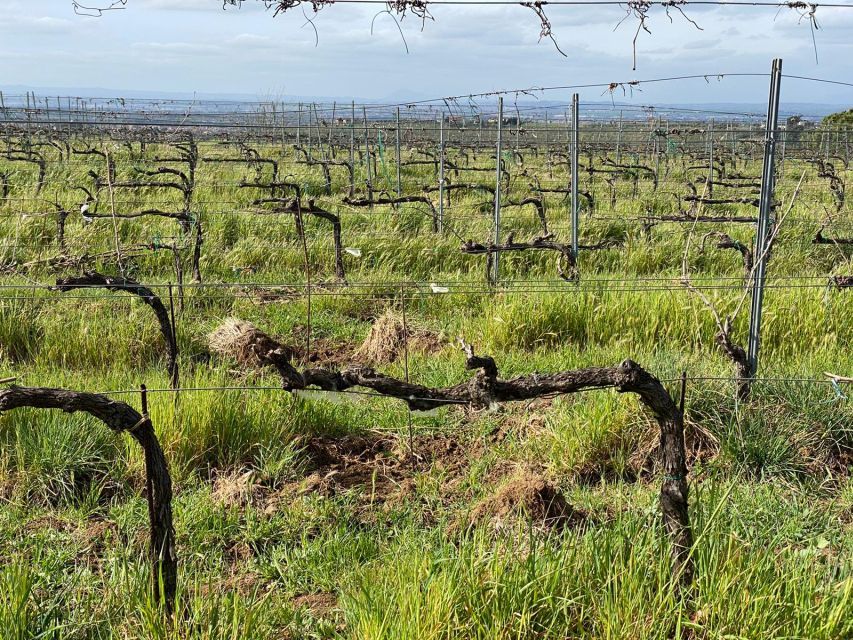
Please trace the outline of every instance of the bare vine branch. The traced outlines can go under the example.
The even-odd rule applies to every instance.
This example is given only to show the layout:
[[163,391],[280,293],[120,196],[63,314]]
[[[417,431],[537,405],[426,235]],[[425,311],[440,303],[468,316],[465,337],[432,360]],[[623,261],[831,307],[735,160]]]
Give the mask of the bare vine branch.
[[[615,32],[624,21],[632,17],[637,20],[637,28],[632,39],[633,59],[633,64],[632,69],[636,71],[637,65],[637,41],[642,30],[651,35],[651,31],[648,26],[648,22],[649,17],[648,13],[655,3],[654,0],[628,0],[626,7],[626,14],[617,24],[614,28]],[[672,17],[669,12],[670,7],[678,10],[684,18],[698,30],[703,30],[697,23],[686,15],[682,7],[688,4],[687,0],[666,0],[658,3],[665,8],[667,17],[672,21]]]
[[565,57],[568,55],[562,50],[554,37],[550,20],[545,13],[543,8],[547,1],[537,0],[534,2],[521,2],[522,6],[532,9],[540,20],[541,27],[539,41],[546,37],[550,39],[559,53]]
[[99,7],[87,6],[75,0],[72,0],[72,6],[75,12],[79,15],[94,17],[99,17],[103,16],[105,12],[116,10],[121,10],[126,7],[128,0],[114,0],[105,6]]

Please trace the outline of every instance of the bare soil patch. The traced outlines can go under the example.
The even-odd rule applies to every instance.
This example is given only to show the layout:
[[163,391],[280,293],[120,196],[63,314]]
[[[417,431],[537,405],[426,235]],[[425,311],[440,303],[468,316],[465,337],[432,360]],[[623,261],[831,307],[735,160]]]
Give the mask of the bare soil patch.
[[291,603],[295,609],[307,609],[316,617],[325,617],[337,607],[338,599],[334,593],[324,592],[322,593],[298,595],[291,600]]
[[466,529],[475,526],[487,525],[492,527],[497,531],[515,526],[520,522],[530,522],[539,530],[559,530],[582,525],[587,519],[587,514],[569,504],[562,492],[542,475],[530,469],[525,469],[509,477],[494,493],[478,503],[468,517]]

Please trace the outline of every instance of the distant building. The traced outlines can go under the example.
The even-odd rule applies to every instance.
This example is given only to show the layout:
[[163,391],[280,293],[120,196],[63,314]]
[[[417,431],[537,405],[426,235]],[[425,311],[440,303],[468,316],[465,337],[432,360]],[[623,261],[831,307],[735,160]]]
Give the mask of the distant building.
[[[504,116],[502,120],[503,126],[519,126],[522,121],[519,117],[515,116]],[[497,117],[487,119],[487,126],[497,126]]]
[[795,142],[799,141],[801,134],[808,130],[814,128],[814,123],[804,119],[802,115],[791,115],[786,120],[782,128],[786,131],[786,140],[790,142]]

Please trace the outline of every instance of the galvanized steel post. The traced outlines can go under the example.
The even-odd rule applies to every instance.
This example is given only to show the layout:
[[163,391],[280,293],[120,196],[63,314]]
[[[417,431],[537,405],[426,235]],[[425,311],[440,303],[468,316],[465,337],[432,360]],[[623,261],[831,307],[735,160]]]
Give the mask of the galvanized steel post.
[[445,153],[444,130],[444,123],[445,117],[443,112],[441,112],[441,118],[439,130],[439,194],[439,203],[437,229],[439,233],[443,232],[444,210],[444,194],[445,172]]
[[761,318],[768,253],[768,247],[771,237],[773,221],[774,171],[775,150],[778,134],[778,118],[782,60],[774,59],[772,66],[770,91],[765,129],[764,153],[759,212],[754,254],[756,259],[756,265],[753,277],[751,307],[747,355],[750,368],[750,377],[754,377],[758,369],[758,358],[760,343]]
[[714,166],[714,120],[712,117],[710,120],[708,132],[709,154],[709,170],[707,180],[707,192],[708,198],[713,198]]
[[401,124],[400,115],[400,109],[398,106],[396,109],[396,183],[396,190],[398,199],[402,195],[401,188],[401,133],[400,128]]
[[[503,97],[498,97],[497,135],[496,138],[496,182],[494,204],[494,245],[500,245],[501,194],[501,182],[502,174],[501,170],[502,150],[503,99]],[[496,285],[499,280],[500,253],[496,251],[493,256],[493,281]]]
[[[363,116],[364,134],[365,152],[367,176],[367,183],[368,197],[372,202],[373,194],[372,182],[371,163],[371,158],[369,144],[369,135],[368,122],[366,112],[366,107],[363,106]],[[370,208],[372,209],[372,203]]]
[[579,218],[578,177],[579,149],[579,96],[576,92],[572,98],[572,134],[571,157],[571,244],[572,252],[576,265],[578,260],[579,246],[578,234]]

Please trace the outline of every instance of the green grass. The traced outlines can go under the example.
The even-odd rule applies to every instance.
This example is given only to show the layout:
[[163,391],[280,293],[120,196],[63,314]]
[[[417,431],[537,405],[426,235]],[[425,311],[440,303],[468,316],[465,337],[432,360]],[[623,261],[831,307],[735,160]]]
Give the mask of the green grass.
[[[579,284],[561,282],[549,251],[503,255],[501,292],[485,287],[485,258],[460,253],[460,238],[484,242],[491,237],[491,204],[482,193],[454,194],[443,235],[434,234],[423,206],[356,208],[342,206],[346,172],[332,168],[335,196],[324,196],[321,169],[294,163],[290,148],[258,146],[319,204],[342,215],[344,246],[362,249],[361,258],[344,254],[350,288],[323,289],[335,280],[331,236],[326,222],[309,217],[306,223],[312,280],[311,333],[315,344],[355,347],[385,309],[405,310],[409,321],[448,342],[437,353],[410,353],[409,378],[434,387],[468,379],[457,335],[495,358],[503,377],[619,363],[629,356],[660,377],[675,396],[682,370],[691,376],[686,399],[697,582],[689,599],[675,588],[657,506],[656,428],[636,399],[607,390],[502,407],[495,413],[470,414],[454,407],[411,419],[402,403],[359,396],[301,398],[283,393],[273,371],[238,371],[236,363],[207,352],[206,335],[227,316],[248,319],[288,344],[304,343],[309,300],[300,289],[263,301],[251,283],[298,285],[306,279],[303,253],[290,215],[257,215],[250,202],[262,192],[232,186],[255,175],[245,164],[200,163],[193,208],[206,234],[200,266],[206,283],[243,283],[233,288],[186,288],[176,307],[182,386],[216,390],[149,393],[150,413],[172,471],[180,574],[178,611],[166,620],[149,593],[143,457],[137,445],[88,417],[19,409],[0,418],[0,634],[11,639],[466,638],[853,638],[852,401],[825,384],[774,380],[853,372],[850,292],[824,288],[828,275],[850,272],[850,249],[811,243],[833,198],[814,167],[789,157],[776,196],[786,207],[804,169],[805,185],[774,247],[770,276],[798,278],[766,291],[760,373],[749,404],[735,402],[732,367],[714,344],[715,322],[706,307],[678,284],[689,225],[659,224],[646,233],[631,217],[674,210],[673,190],[685,194],[690,162],[674,154],[662,158],[663,185],[654,193],[650,181],[617,180],[616,211],[609,211],[610,186],[582,174],[599,207],[582,218],[582,242],[619,239],[622,246],[581,254]],[[114,397],[139,407],[138,386],[168,388],[163,340],[150,309],[129,295],[100,290],[59,293],[38,287],[0,290],[0,377],[18,376],[22,385],[128,392]],[[42,260],[57,255],[54,207],[40,200],[0,202],[0,264],[9,265],[1,283],[31,286],[77,269],[54,270]],[[500,526],[464,527],[473,510],[521,467],[543,475],[585,516],[581,526],[546,531],[522,517]],[[108,253],[115,245],[108,218],[84,227],[77,212],[89,169],[104,172],[99,158],[73,155],[71,163],[51,162],[41,199],[60,201],[70,212],[66,233],[69,255]],[[738,253],[697,247],[701,235],[714,229],[751,243],[750,225],[698,224],[688,260],[694,281],[725,277],[732,286],[707,293],[724,314],[737,307],[743,268]],[[193,240],[169,220],[145,218],[117,224],[122,247],[158,241],[179,244],[186,273]],[[146,250],[125,261],[128,274],[147,283],[177,282],[171,252]],[[167,190],[118,191],[119,210],[175,209],[181,199]],[[505,209],[502,229],[526,240],[541,232],[530,207]],[[34,167],[0,159],[0,171],[11,172],[12,198],[34,198]],[[546,196],[548,221],[560,240],[568,238],[568,205],[559,193]],[[564,167],[549,167],[546,153],[526,156],[524,168],[546,181],[565,186]],[[404,167],[404,191],[414,194],[435,180],[430,166]],[[117,180],[134,180],[140,161],[116,146]],[[849,204],[824,233],[842,237],[851,233]],[[514,166],[509,199],[528,194],[528,179]],[[238,149],[203,142],[202,157],[236,157]],[[115,260],[97,257],[87,267],[116,274]],[[745,343],[747,324],[743,312],[734,325],[735,340]],[[405,376],[403,361],[378,367],[389,375]],[[145,157],[168,156],[168,146],[150,144]],[[754,208],[726,205],[715,210],[748,216]],[[738,171],[759,172],[759,163],[740,161]],[[431,294],[429,282],[448,286],[450,294]],[[457,181],[487,180],[493,174],[470,174]],[[274,388],[254,391],[224,389],[243,385]],[[493,159],[479,153],[478,166],[493,166]],[[530,290],[547,279],[547,291]]]

